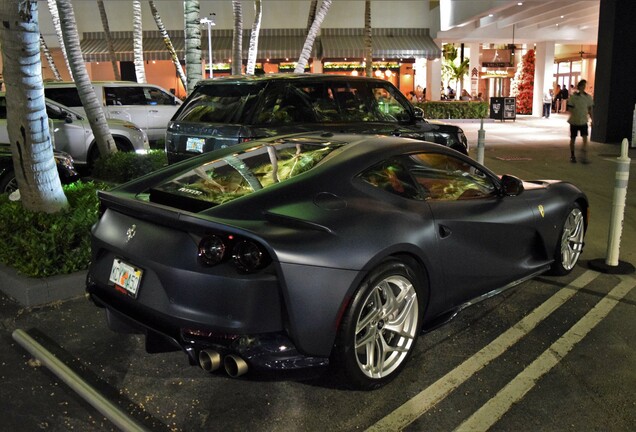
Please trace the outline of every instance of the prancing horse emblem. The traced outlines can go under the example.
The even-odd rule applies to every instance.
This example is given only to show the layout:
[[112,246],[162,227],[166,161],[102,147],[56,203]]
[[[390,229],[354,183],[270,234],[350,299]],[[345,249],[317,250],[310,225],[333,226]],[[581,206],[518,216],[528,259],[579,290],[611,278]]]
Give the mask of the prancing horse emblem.
[[127,230],[126,235],[126,242],[130,241],[135,235],[136,233],[136,225],[134,224]]
[[545,216],[545,212],[544,207],[543,205],[538,205],[538,209],[540,214],[542,218]]

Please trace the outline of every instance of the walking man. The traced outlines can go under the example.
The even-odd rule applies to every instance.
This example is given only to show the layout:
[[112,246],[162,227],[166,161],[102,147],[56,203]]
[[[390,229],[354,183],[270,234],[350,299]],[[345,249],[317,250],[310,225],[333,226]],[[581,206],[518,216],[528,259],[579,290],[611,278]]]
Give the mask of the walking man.
[[575,149],[575,140],[578,133],[580,133],[582,138],[581,163],[589,163],[587,156],[588,132],[588,118],[592,119],[593,98],[585,92],[587,81],[582,79],[577,86],[577,92],[569,96],[567,107],[570,114],[568,121],[570,125],[570,148],[571,156],[570,161],[576,164]]

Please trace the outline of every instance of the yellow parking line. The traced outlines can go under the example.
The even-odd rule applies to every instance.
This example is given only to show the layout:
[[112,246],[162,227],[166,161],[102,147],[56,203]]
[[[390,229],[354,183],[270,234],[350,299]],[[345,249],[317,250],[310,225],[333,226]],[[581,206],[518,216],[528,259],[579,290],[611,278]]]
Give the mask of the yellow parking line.
[[425,413],[485,366],[495,359],[526,335],[553,312],[573,296],[582,288],[593,281],[600,273],[588,270],[570,284],[560,290],[513,326],[471,357],[391,413],[367,429],[368,432],[380,432],[390,430],[395,431],[403,429]]

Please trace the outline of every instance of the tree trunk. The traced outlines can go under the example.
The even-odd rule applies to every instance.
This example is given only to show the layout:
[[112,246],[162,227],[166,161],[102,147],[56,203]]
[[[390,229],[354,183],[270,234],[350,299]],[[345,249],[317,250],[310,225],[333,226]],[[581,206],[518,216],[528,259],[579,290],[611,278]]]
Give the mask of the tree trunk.
[[51,15],[53,24],[55,29],[58,40],[65,62],[68,71],[72,80],[74,80],[71,68],[65,47],[63,37],[57,5],[55,0],[47,0],[48,7]]
[[232,0],[234,22],[232,46],[232,60],[231,71],[232,75],[241,75],[242,71],[242,15],[241,0]]
[[62,79],[59,71],[56,66],[53,58],[49,50],[44,37],[40,33],[40,47],[46,58],[49,66],[51,70],[54,75],[56,81],[61,81]]
[[303,73],[308,62],[312,51],[314,42],[317,36],[323,21],[331,5],[332,0],[323,0],[319,10],[316,15],[316,17],[309,30],[299,59],[294,72],[297,73]]
[[183,86],[185,91],[187,88],[187,79],[175,49],[171,41],[171,39],[163,23],[157,8],[154,1],[150,0],[149,3],[152,15],[163,38],[164,43],[171,56],[172,60]]
[[364,35],[365,57],[365,74],[368,78],[373,76],[373,59],[372,38],[371,15],[371,0],[365,0],[365,24]]
[[315,19],[317,7],[317,4],[318,0],[311,0],[310,5],[308,16],[308,19],[306,29],[306,33],[308,33]]
[[196,85],[202,78],[201,36],[200,21],[200,8],[198,0],[184,0],[184,13],[185,21],[184,25],[185,31],[186,72],[187,80],[187,93],[190,94]]
[[18,2],[5,0],[2,5],[2,17],[3,25],[0,31],[4,77],[6,88],[7,126],[14,168],[24,208],[33,211],[51,213],[57,212],[68,206],[57,171],[54,158],[44,97],[44,91],[41,72],[40,49],[40,37],[38,17],[37,2]]
[[113,153],[117,151],[115,142],[110,132],[103,109],[97,98],[93,87],[87,72],[85,63],[82,55],[75,17],[73,8],[70,0],[56,0],[59,13],[64,41],[78,93],[97,143],[97,147],[101,155]]
[[137,81],[139,83],[147,83],[146,79],[144,62],[143,51],[143,42],[142,19],[141,3],[140,0],[133,0],[132,4],[133,8],[133,56]]
[[103,0],[97,0],[98,7],[103,27],[108,50],[110,56],[114,74],[115,80],[121,80],[121,78],[117,62],[117,58],[113,43],[113,40],[110,32],[108,19],[105,8]]
[[262,4],[261,0],[254,0],[255,15],[250,37],[250,41],[246,71],[246,75],[254,75],[255,68],[255,64],[257,59],[258,41],[260,31],[262,16]]

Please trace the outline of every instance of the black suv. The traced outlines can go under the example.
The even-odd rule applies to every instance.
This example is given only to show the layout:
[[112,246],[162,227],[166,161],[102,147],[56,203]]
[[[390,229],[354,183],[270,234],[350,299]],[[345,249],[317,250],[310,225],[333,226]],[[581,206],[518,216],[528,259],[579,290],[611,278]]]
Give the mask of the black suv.
[[271,74],[259,76],[236,76],[201,81],[169,122],[166,137],[166,153],[170,164],[194,155],[258,138],[308,131],[341,132],[403,136],[442,144],[468,155],[468,144],[462,129],[456,126],[440,123],[432,123],[424,120],[422,111],[411,104],[398,89],[389,82],[373,78],[319,74]]

